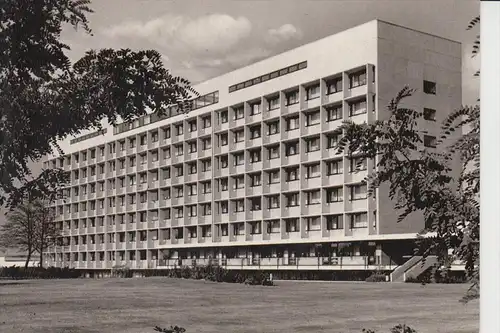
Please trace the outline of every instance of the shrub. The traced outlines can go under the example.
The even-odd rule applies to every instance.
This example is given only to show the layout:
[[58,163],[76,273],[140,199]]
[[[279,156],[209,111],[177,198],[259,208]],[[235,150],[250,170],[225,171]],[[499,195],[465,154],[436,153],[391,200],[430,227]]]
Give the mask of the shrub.
[[170,328],[161,328],[157,326],[156,326],[154,330],[157,332],[166,333],[184,333],[187,331],[183,328],[178,326],[170,326]]
[[384,273],[380,272],[375,272],[364,280],[367,282],[386,282],[386,276]]
[[50,267],[46,268],[42,267],[30,267],[26,268],[17,266],[13,266],[7,267],[0,268],[0,278],[19,279],[64,279],[77,278],[81,277],[81,272],[77,270],[64,267],[66,268]]

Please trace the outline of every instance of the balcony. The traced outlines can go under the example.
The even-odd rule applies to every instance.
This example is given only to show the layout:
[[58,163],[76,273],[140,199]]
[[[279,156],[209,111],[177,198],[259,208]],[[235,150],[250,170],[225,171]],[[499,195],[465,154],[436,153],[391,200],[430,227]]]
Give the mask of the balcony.
[[321,204],[313,204],[309,205],[305,204],[301,209],[301,214],[304,215],[308,216],[313,215],[317,215],[321,214],[321,210],[322,208]]
[[282,131],[281,134],[281,140],[295,139],[296,138],[300,137],[300,132],[299,128],[294,128],[296,129]]
[[327,95],[323,96],[323,104],[328,104],[338,102],[342,100],[343,98],[343,92],[341,91],[330,94],[325,94]]
[[280,116],[281,110],[280,108],[274,108],[276,109],[266,110],[264,111],[262,116],[264,120],[274,118]]
[[204,171],[206,172],[202,172],[198,173],[198,181],[210,179],[212,178],[212,171]]
[[253,210],[250,210],[246,212],[246,220],[262,220],[263,215],[262,210],[257,210],[251,211]]
[[160,187],[167,187],[172,185],[171,178],[167,178],[167,179],[164,178],[160,180]]
[[238,188],[236,189],[231,189],[230,192],[229,196],[232,198],[243,197],[247,194],[246,193],[245,188]]
[[125,168],[121,168],[115,171],[111,172],[111,177],[119,177],[125,175],[126,171],[126,169]]
[[361,171],[353,172],[349,172],[345,174],[345,178],[344,179],[345,183],[360,183],[364,181],[364,180],[368,175],[367,171],[365,170],[359,170]]
[[304,152],[302,155],[302,162],[306,162],[317,161],[321,160],[322,150],[318,150],[316,151],[308,152]]
[[253,138],[255,139],[249,138],[246,142],[246,148],[258,147],[262,146],[263,142],[262,137],[258,137],[260,138]]
[[305,178],[302,182],[302,189],[309,189],[320,188],[322,184],[322,178],[320,175],[319,177],[309,178]]
[[289,207],[283,207],[281,212],[283,217],[299,217],[301,214],[301,207],[299,206],[293,206]]
[[343,173],[338,173],[340,174],[325,175],[327,176],[322,177],[322,185],[325,186],[336,185],[340,185],[344,183],[344,177]]
[[144,162],[137,165],[137,172],[139,172],[147,170],[148,168],[147,162]]
[[301,128],[301,135],[305,136],[317,134],[321,132],[321,123],[318,122],[317,124],[307,126],[307,125]]
[[295,104],[285,105],[282,108],[282,114],[289,114],[297,112],[300,110],[300,104],[298,103],[293,103]]
[[293,181],[283,182],[283,184],[281,186],[281,190],[284,191],[299,191],[300,189],[301,183],[299,180],[295,180]]
[[229,150],[232,152],[245,149],[245,141],[233,142],[235,141],[231,142],[229,146]]
[[263,168],[263,162],[261,161],[257,162],[254,162],[246,163],[246,172],[259,171],[261,171]]
[[157,169],[159,168],[159,161],[157,160],[153,161],[152,161],[148,163],[148,168],[149,170],[154,169],[152,170]]
[[323,214],[339,214],[343,213],[344,209],[344,202],[342,201],[338,201],[340,202],[334,202],[328,203],[326,202],[322,204],[322,210]]
[[320,106],[321,104],[321,98],[317,97],[315,98],[313,98],[303,101],[302,108],[303,110],[315,108]]
[[281,192],[281,185],[278,181],[278,183],[274,183],[265,185],[263,187],[263,194],[272,193],[277,193]]
[[208,148],[210,149],[200,149],[198,152],[198,158],[200,158],[211,157],[212,155],[212,148]]
[[279,219],[281,216],[281,212],[280,208],[276,208],[270,209],[268,208],[263,211],[263,218],[266,219]]
[[368,210],[368,200],[366,199],[360,199],[358,200],[347,200],[345,204],[345,210],[348,211],[364,211]]
[[230,221],[245,221],[246,215],[244,211],[240,211],[238,212],[234,212],[230,214]]
[[154,220],[152,220],[148,222],[148,229],[157,229],[159,228],[159,224],[160,224],[158,219]]
[[280,141],[281,140],[281,136],[280,133],[274,133],[276,134],[268,135],[263,135],[262,142],[263,144],[267,144],[276,143]]
[[246,168],[245,164],[242,164],[234,166],[231,169],[231,174],[240,174],[244,173]]
[[285,165],[293,165],[298,164],[302,161],[301,160],[300,154],[294,154],[296,155],[286,156],[286,155],[282,157],[282,164]]
[[281,167],[281,159],[278,157],[279,158],[265,159],[262,165],[263,169],[277,168]]
[[349,117],[349,120],[356,124],[360,124],[367,123],[368,121],[368,113],[364,113],[355,115]]

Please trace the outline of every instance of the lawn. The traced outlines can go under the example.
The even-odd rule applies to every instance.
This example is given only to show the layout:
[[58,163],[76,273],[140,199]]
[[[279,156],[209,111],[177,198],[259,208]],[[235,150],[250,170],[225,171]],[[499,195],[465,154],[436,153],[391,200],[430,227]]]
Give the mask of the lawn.
[[172,324],[186,327],[187,333],[286,332],[305,332],[309,333],[330,332],[361,332],[361,328],[371,328],[385,333],[397,323],[405,323],[423,333],[449,332],[458,333],[478,332],[479,307],[477,301],[467,305],[460,304],[458,300],[466,289],[466,285],[423,285],[414,284],[315,282],[293,282],[277,281],[277,287],[248,286],[235,284],[220,284],[201,281],[160,278],[136,278],[131,279],[105,279],[45,280],[13,282],[0,281],[0,332],[94,333],[152,333],[155,325],[166,327]]

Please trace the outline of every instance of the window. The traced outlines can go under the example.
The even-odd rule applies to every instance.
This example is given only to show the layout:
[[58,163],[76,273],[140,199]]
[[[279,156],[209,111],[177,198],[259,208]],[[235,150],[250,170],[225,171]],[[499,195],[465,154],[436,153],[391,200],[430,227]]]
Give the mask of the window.
[[228,236],[228,226],[227,224],[223,224],[221,225],[220,226],[220,230],[221,236]]
[[158,142],[159,138],[158,132],[155,132],[151,133],[152,142],[154,142],[152,143]]
[[220,191],[227,191],[228,189],[228,180],[227,178],[223,178],[221,179],[220,179],[219,183],[220,187]]
[[183,154],[183,145],[181,144],[176,146],[175,147],[176,151],[176,155],[178,156],[182,156]]
[[327,230],[334,230],[343,229],[342,219],[342,215],[331,215],[326,217],[326,226]]
[[176,176],[181,177],[179,176],[183,176],[183,167],[182,165],[179,165],[175,166],[175,168]]
[[354,172],[367,170],[367,159],[364,157],[355,157],[348,160],[350,161],[350,165],[349,172]]
[[227,201],[222,201],[224,202],[220,202],[220,210],[221,214],[227,214],[228,212],[228,205]]
[[209,180],[208,182],[204,182],[200,183],[202,184],[202,193],[205,194],[211,193],[211,183]]
[[204,129],[211,127],[211,116],[209,115],[210,116],[206,116],[202,118],[202,125]]
[[311,191],[305,192],[306,196],[306,205],[315,205],[320,203],[320,190],[314,190],[316,191]]
[[224,146],[228,145],[228,134],[226,133],[221,133],[223,134],[219,134],[219,146]]
[[280,221],[278,220],[269,220],[271,221],[266,221],[267,227],[267,233],[269,234],[276,233],[280,233]]
[[436,119],[436,109],[424,108],[423,116],[425,120],[431,121],[435,121]]
[[276,209],[280,207],[280,204],[279,195],[274,195],[276,196],[271,196],[267,197],[268,207],[268,209]]
[[136,144],[136,142],[135,138],[131,138],[130,140],[129,138],[129,148],[135,148]]
[[320,163],[312,165],[307,165],[306,168],[306,178],[308,179],[320,177]]
[[360,228],[368,228],[367,213],[356,213],[350,215],[350,225],[351,229]]
[[297,142],[288,142],[290,143],[285,143],[285,148],[286,156],[290,156],[297,155],[299,152],[299,143]]
[[307,100],[310,100],[315,99],[320,97],[320,87],[319,85],[315,85],[306,88],[306,96]]
[[235,200],[234,203],[234,212],[243,212],[244,210],[244,200],[242,199],[240,200]]
[[227,168],[228,166],[228,156],[226,155],[219,157],[220,161],[220,165],[221,169]]
[[357,72],[349,75],[350,85],[350,89],[355,88],[361,86],[366,85],[367,81],[366,72],[366,70],[362,70],[362,71]]
[[261,137],[261,127],[259,126],[255,126],[250,128],[250,138],[252,139],[256,139]]
[[237,177],[233,177],[234,182],[233,184],[233,188],[236,189],[240,189],[244,188],[244,177],[242,176],[235,176]]
[[152,162],[154,162],[158,161],[158,151],[153,151],[152,153],[151,151],[151,156]]
[[147,136],[145,135],[141,135],[140,138],[140,145],[142,146],[146,145],[147,141]]
[[250,233],[253,234],[260,234],[262,233],[261,228],[261,223],[260,221],[258,222],[250,222]]
[[251,187],[254,187],[261,186],[261,175],[260,173],[258,174],[254,174],[250,175],[251,185]]
[[211,170],[211,160],[209,159],[207,160],[202,160],[202,172],[207,172]]
[[288,106],[296,104],[299,102],[299,91],[297,90],[298,91],[294,91],[287,93],[286,94],[286,105]]
[[342,79],[340,78],[334,78],[336,79],[332,79],[326,82],[327,86],[327,95],[336,93],[342,91]]
[[306,149],[306,153],[318,151],[320,150],[320,141],[318,137],[314,137],[316,138],[311,138],[305,139]]
[[196,217],[197,215],[197,209],[196,205],[191,205],[186,207],[188,211],[188,216],[191,217]]
[[140,163],[141,165],[145,165],[147,162],[147,155],[145,154],[141,155],[140,156]]
[[164,159],[169,159],[171,156],[171,151],[169,146],[168,148],[166,148],[162,149],[162,151]]
[[424,135],[424,146],[427,147],[432,148],[436,148],[437,144],[436,141],[436,137],[434,136]]
[[236,153],[238,154],[233,154],[234,166],[244,165],[244,153]]
[[251,205],[250,210],[253,211],[260,211],[261,209],[261,198],[259,197],[255,198],[251,198],[250,201]]
[[361,100],[363,101],[352,102],[354,103],[349,104],[349,116],[355,116],[361,114],[367,113],[366,100]]
[[188,174],[196,174],[197,172],[197,163],[195,162],[193,163],[189,163],[188,166]]
[[327,113],[327,120],[328,122],[338,120],[343,118],[342,106],[340,105],[338,106],[329,107],[326,109]]
[[82,152],[82,160],[85,161],[87,160],[87,153],[86,152]]
[[326,199],[327,203],[331,203],[342,202],[343,200],[343,196],[342,187],[338,187],[334,188],[330,188],[326,190]]
[[164,128],[163,131],[163,136],[165,140],[170,138],[171,136],[171,134],[170,127],[166,128]]
[[174,214],[175,218],[183,218],[184,214],[183,207],[178,207],[174,208]]
[[267,134],[268,135],[273,135],[279,133],[279,121],[275,121],[267,124],[268,129]]
[[299,227],[299,219],[288,219],[286,220],[285,221],[285,228],[287,233],[293,232],[297,232],[300,230]]
[[237,130],[233,132],[234,134],[234,142],[236,143],[245,141],[244,140],[244,130]]
[[272,97],[267,99],[268,107],[268,111],[274,110],[279,108],[280,107],[279,98],[277,95],[276,97]]
[[286,169],[286,182],[295,181],[299,179],[299,168],[297,167],[293,168]]
[[188,151],[189,153],[193,153],[197,152],[197,146],[196,141],[193,141],[188,143]]
[[202,204],[202,214],[203,216],[207,216],[211,215],[211,204],[209,203],[205,203],[207,204]]
[[335,161],[330,161],[326,162],[327,164],[327,176],[336,175],[343,173],[342,164],[342,160],[337,160]]
[[289,131],[294,130],[298,128],[299,128],[299,118],[298,116],[296,117],[290,117],[286,119],[286,130]]
[[291,194],[285,194],[286,202],[286,207],[294,207],[299,206],[299,193],[293,193]]
[[211,149],[211,138],[206,138],[202,139],[202,149],[205,150]]
[[267,148],[268,152],[268,159],[270,160],[274,159],[279,158],[279,146],[272,146]]
[[434,82],[424,80],[423,83],[423,87],[424,93],[428,94],[432,94],[435,95],[436,93],[436,83]]
[[321,230],[321,218],[318,216],[314,217],[309,217],[305,219],[306,229],[308,231],[317,231]]
[[188,128],[190,132],[195,132],[197,129],[197,124],[196,120],[192,120],[188,122]]
[[233,119],[236,120],[244,118],[244,108],[242,107],[237,107],[239,108],[234,108],[234,115]]
[[279,171],[269,171],[268,174],[268,184],[276,184],[280,182],[280,175]]
[[254,150],[250,151],[250,162],[252,163],[256,163],[261,161],[261,151],[259,150]]
[[233,234],[236,236],[240,235],[244,235],[245,230],[244,227],[244,223],[234,223],[233,226]]
[[316,125],[320,123],[320,112],[318,111],[314,112],[311,112],[306,114],[306,120],[305,125],[307,126],[311,126]]
[[183,135],[184,131],[183,124],[177,124],[176,126],[175,124],[175,129],[177,137],[178,136]]
[[361,184],[363,185],[356,185],[350,186],[350,199],[351,201],[358,200],[366,199],[367,197],[367,189],[366,184]]
[[220,111],[219,114],[220,122],[221,124],[229,122],[228,121],[228,111]]
[[327,149],[332,149],[337,148],[337,146],[340,140],[340,134],[334,133],[336,134],[331,134],[327,136]]
[[250,104],[250,114],[251,116],[256,115],[261,113],[261,104],[259,101],[258,103],[254,103]]

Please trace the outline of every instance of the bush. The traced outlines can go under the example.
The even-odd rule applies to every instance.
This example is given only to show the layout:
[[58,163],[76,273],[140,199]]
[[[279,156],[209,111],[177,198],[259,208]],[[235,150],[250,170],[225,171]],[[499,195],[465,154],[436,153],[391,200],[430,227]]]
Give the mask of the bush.
[[80,278],[82,273],[82,272],[74,269],[66,268],[50,267],[46,268],[42,267],[30,267],[26,268],[17,266],[12,266],[10,267],[6,267],[0,268],[0,278],[19,279],[63,279]]
[[176,326],[172,326],[169,328],[161,328],[157,326],[156,326],[154,330],[157,332],[166,333],[185,333],[186,331],[184,328]]
[[379,272],[375,272],[364,280],[367,282],[386,282],[386,275],[383,273]]

